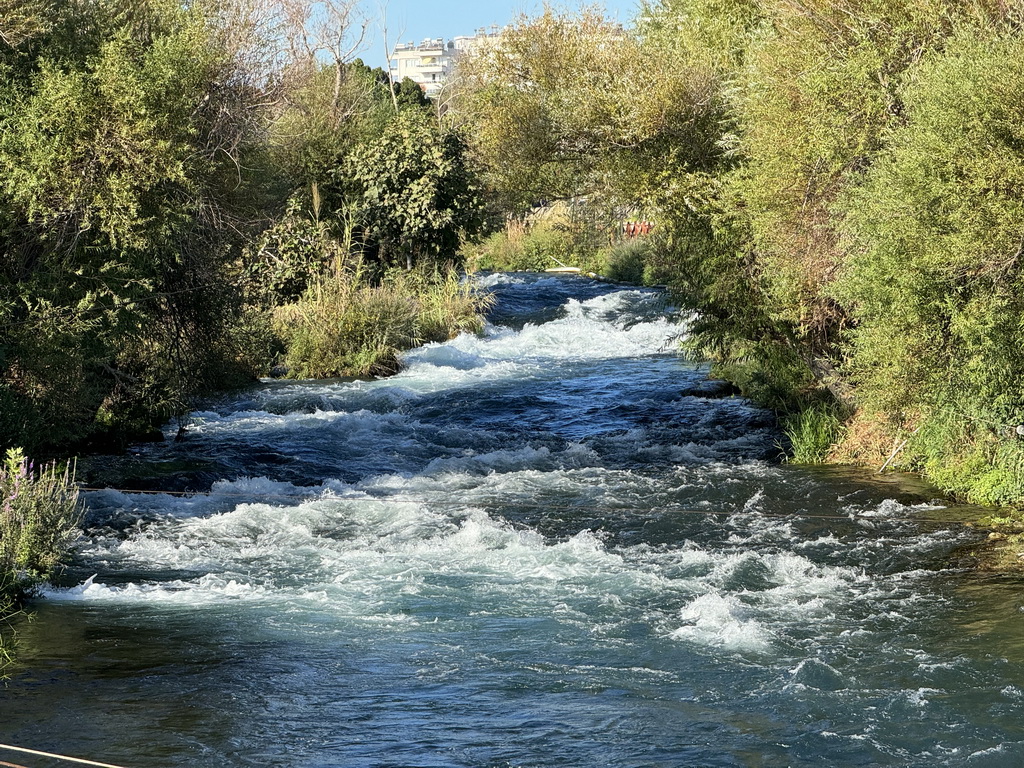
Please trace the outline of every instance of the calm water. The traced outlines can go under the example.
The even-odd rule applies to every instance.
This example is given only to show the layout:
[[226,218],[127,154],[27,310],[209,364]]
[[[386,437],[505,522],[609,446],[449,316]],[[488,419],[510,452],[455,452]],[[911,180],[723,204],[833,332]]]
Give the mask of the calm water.
[[[403,374],[384,381],[269,383],[196,412],[187,438],[93,465],[91,480],[147,492],[89,492],[88,532],[63,583],[35,604],[35,621],[19,623],[20,660],[0,698],[0,741],[135,767],[220,766],[1019,766],[1024,763],[1024,597],[1020,580],[981,576],[967,568],[976,535],[955,521],[966,514],[895,485],[847,474],[779,466],[773,419],[740,398],[722,397],[701,368],[672,354],[687,323],[669,318],[660,295],[577,279],[511,275],[483,278],[499,300],[486,334],[416,350]],[[0,752],[0,758],[37,767],[51,764]]]

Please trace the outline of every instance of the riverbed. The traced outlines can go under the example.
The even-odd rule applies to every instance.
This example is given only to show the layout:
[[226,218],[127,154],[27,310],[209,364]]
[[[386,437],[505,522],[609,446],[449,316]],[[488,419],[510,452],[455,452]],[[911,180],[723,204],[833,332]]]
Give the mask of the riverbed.
[[92,464],[85,536],[60,584],[33,604],[34,620],[18,622],[19,657],[0,696],[0,741],[137,768],[176,766],[442,766],[490,767],[611,766],[1018,766],[1024,763],[1024,586],[1019,577],[979,573],[971,565],[980,536],[962,523],[972,514],[913,486],[856,472],[786,466],[774,417],[708,379],[707,367],[678,353],[689,319],[669,306],[663,293],[565,276],[514,274],[480,278],[497,299],[485,333],[413,350],[399,375],[375,381],[272,382],[208,403],[191,415],[186,436]]

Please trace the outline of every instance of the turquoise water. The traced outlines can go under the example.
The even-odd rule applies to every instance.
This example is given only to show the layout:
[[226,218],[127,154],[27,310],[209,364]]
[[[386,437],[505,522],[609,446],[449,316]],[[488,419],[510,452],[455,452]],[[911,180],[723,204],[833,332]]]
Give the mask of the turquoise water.
[[413,351],[402,374],[382,381],[270,382],[195,412],[186,440],[139,448],[133,455],[94,464],[93,475],[123,489],[88,492],[87,532],[62,583],[36,603],[34,621],[18,623],[20,658],[0,699],[0,741],[129,766],[1017,766],[1024,763],[1024,600],[1020,580],[978,573],[970,567],[978,536],[957,522],[965,512],[901,484],[849,473],[781,466],[772,417],[708,381],[705,369],[674,354],[687,322],[668,311],[660,294],[571,278],[503,274],[482,279],[499,299],[486,334]]

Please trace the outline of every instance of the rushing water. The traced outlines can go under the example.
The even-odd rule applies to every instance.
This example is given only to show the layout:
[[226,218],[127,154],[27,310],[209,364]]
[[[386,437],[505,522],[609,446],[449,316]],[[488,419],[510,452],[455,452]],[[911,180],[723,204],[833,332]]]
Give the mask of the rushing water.
[[1024,763],[1024,593],[1013,579],[980,576],[963,566],[976,536],[955,521],[959,513],[895,484],[777,464],[779,436],[769,415],[708,382],[706,370],[673,354],[687,323],[669,320],[660,295],[572,278],[493,276],[483,282],[499,299],[486,334],[413,351],[402,374],[384,381],[270,382],[196,413],[186,440],[147,447],[104,468],[113,489],[88,493],[88,531],[62,587],[51,590],[19,627],[19,661],[0,697],[0,741],[130,766],[1018,766]]

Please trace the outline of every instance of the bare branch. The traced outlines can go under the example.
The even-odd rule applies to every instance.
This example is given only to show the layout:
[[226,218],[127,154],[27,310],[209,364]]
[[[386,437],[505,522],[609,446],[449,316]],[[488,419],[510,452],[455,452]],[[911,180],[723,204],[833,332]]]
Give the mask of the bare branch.
[[0,41],[12,48],[16,48],[42,31],[44,27],[44,12],[39,3],[34,0],[0,0]]
[[286,44],[289,58],[288,65],[301,78],[325,65],[332,67],[335,73],[333,107],[336,122],[341,120],[340,100],[345,67],[364,45],[369,24],[368,18],[362,13],[356,0],[320,0],[311,3],[306,0],[278,0],[280,34]]
[[[388,85],[396,115],[399,110],[396,90],[394,80],[391,74],[390,61],[393,52],[388,39],[387,16],[387,4],[386,0],[382,0],[378,6],[385,56],[388,63]],[[401,32],[398,39],[401,39]]]

